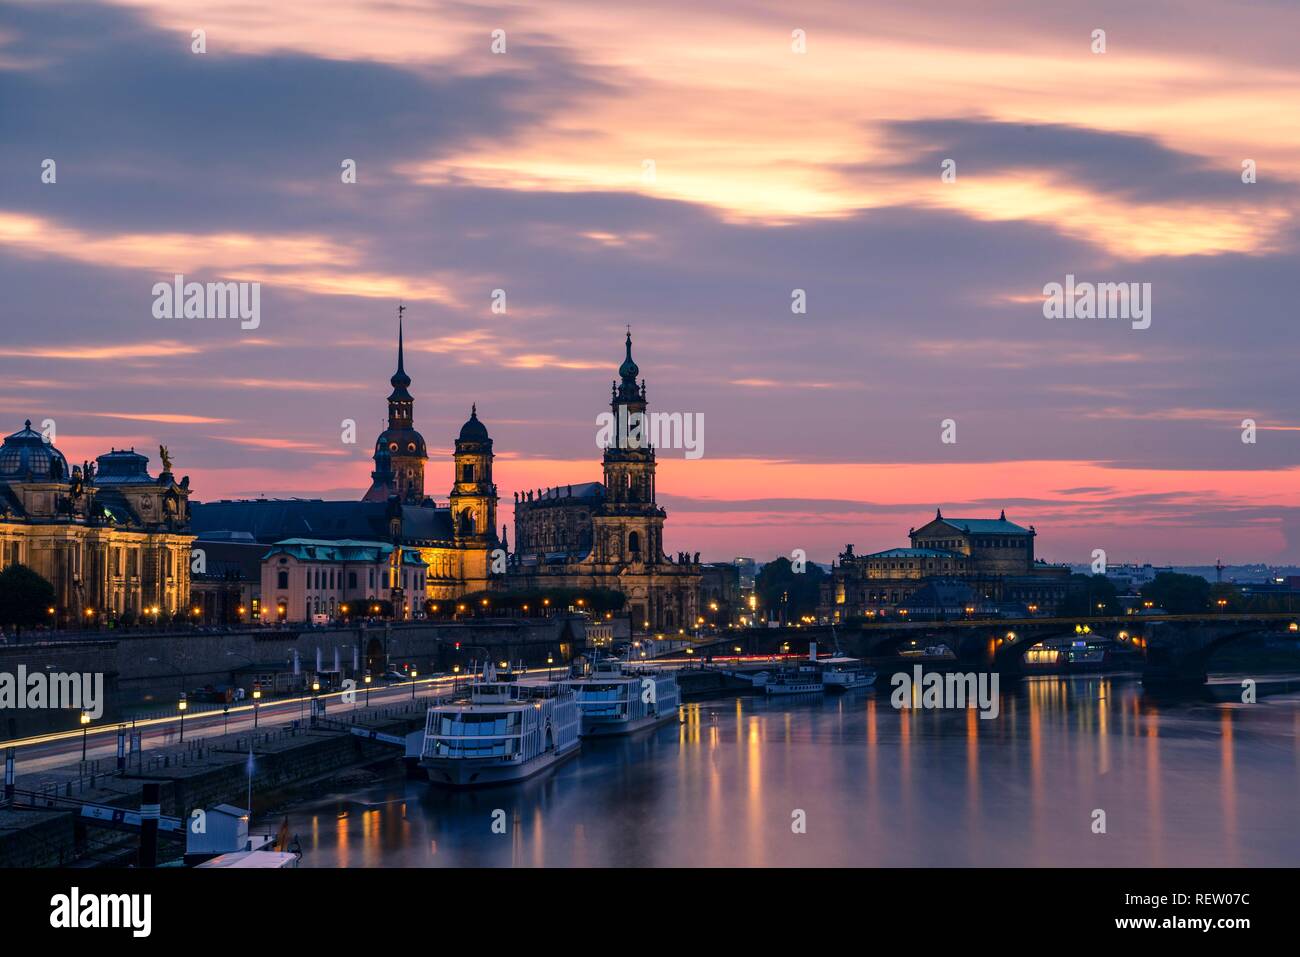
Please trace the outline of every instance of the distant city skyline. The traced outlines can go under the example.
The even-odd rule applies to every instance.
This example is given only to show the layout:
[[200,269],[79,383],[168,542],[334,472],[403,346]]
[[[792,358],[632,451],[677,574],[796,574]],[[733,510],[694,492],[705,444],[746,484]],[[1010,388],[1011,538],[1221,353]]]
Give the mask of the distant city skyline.
[[[669,512],[663,548],[764,561],[797,548],[826,563],[850,541],[860,553],[897,546],[934,514],[1006,517],[1036,530],[1039,557],[1081,564],[1099,547],[1115,560],[1167,564],[1300,563],[1300,452],[1292,276],[1300,241],[1300,134],[1291,122],[1300,82],[1293,46],[1300,9],[1199,4],[1073,13],[1019,0],[976,11],[939,4],[816,3],[799,10],[669,3],[653,11],[599,9],[564,1],[540,9],[290,0],[262,13],[230,0],[132,0],[95,4],[1,0],[0,279],[6,294],[0,364],[0,432],[53,418],[59,447],[73,463],[131,445],[152,458],[166,444],[199,501],[263,495],[358,499],[370,483],[372,442],[383,426],[398,300],[404,300],[415,423],[429,443],[428,488],[442,502],[451,486],[451,445],[473,402],[496,443],[502,521],[512,524],[511,492],[601,476],[595,438],[630,323],[652,410],[701,414],[706,425],[703,457],[659,456],[658,499]],[[260,322],[153,318],[151,289],[179,273],[195,281],[261,282]],[[1043,318],[1043,287],[1066,280],[1151,283],[1152,324]],[[1097,27],[1108,31],[1104,55],[1089,49]],[[356,421],[356,444],[342,443],[343,420]],[[1257,423],[1256,442],[1241,442],[1243,419]],[[506,31],[506,53],[491,52],[494,29]],[[791,312],[794,291],[806,292],[807,313]],[[939,439],[950,418],[957,443]]]

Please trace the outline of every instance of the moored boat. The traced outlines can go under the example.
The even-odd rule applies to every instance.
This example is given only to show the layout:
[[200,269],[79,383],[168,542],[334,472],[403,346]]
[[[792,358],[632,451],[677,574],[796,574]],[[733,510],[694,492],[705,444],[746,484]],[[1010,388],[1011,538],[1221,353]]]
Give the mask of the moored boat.
[[819,669],[809,661],[794,667],[780,668],[769,674],[764,690],[769,695],[785,695],[819,693],[825,690]]
[[874,686],[877,675],[876,671],[863,663],[860,659],[838,656],[826,659],[821,659],[818,663],[821,669],[822,681],[826,691],[839,692]]
[[628,670],[617,660],[596,661],[589,676],[564,680],[559,683],[573,690],[581,718],[580,734],[584,737],[610,736],[628,734],[677,719],[680,691],[675,675],[672,671],[646,669]]
[[490,669],[483,679],[471,685],[469,703],[439,705],[429,708],[419,764],[433,784],[454,787],[471,787],[517,782],[553,767],[579,750],[579,714],[573,690],[553,683],[535,685],[495,681]]

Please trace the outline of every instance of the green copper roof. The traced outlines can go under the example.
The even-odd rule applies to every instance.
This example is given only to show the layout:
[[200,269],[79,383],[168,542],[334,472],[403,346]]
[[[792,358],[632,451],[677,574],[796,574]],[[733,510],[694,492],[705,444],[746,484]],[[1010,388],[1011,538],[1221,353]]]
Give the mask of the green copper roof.
[[[387,560],[395,547],[388,543],[345,539],[333,541],[295,538],[277,542],[263,558],[268,558],[277,554],[287,554],[304,561],[329,562],[354,562],[375,563]],[[405,550],[403,556],[403,564],[424,566],[424,562],[417,551]]]

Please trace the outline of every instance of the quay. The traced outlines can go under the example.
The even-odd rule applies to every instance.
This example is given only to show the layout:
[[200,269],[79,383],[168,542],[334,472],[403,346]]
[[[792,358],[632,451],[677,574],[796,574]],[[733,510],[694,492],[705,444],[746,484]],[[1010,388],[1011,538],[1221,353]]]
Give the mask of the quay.
[[[81,809],[89,804],[138,812],[146,783],[159,784],[161,815],[187,822],[193,811],[222,804],[245,805],[249,791],[249,751],[253,754],[252,794],[255,810],[297,787],[346,770],[392,759],[396,753],[392,746],[352,732],[353,728],[388,736],[403,736],[424,724],[426,708],[443,694],[336,713],[316,722],[294,722],[286,726],[243,731],[137,753],[129,758],[128,768],[119,772],[113,759],[97,759],[15,777],[11,797],[0,800],[0,868],[118,865],[135,862],[140,842],[138,835],[123,832],[118,822],[91,819]],[[173,858],[184,851],[182,828],[179,842],[167,849]]]

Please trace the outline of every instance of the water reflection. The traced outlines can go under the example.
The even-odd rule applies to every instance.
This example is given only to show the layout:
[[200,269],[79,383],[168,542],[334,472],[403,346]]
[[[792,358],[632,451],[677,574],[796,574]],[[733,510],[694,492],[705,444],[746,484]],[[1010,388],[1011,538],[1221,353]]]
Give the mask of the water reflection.
[[[1071,678],[1037,677],[1003,688],[1000,718],[982,721],[975,711],[893,710],[885,693],[771,701],[752,697],[685,705],[680,723],[630,739],[584,743],[582,753],[549,776],[511,788],[449,793],[394,775],[375,787],[313,799],[290,810],[290,826],[304,844],[304,866],[461,866],[1080,865],[1089,866],[1292,865],[1300,856],[1300,830],[1291,825],[1300,770],[1300,696],[1262,698],[1257,705],[1151,701],[1131,679],[1096,676]],[[1093,810],[1105,810],[1107,833],[1093,834]],[[793,833],[792,814],[806,812],[806,833]],[[493,833],[494,816],[505,823],[505,833]]]

